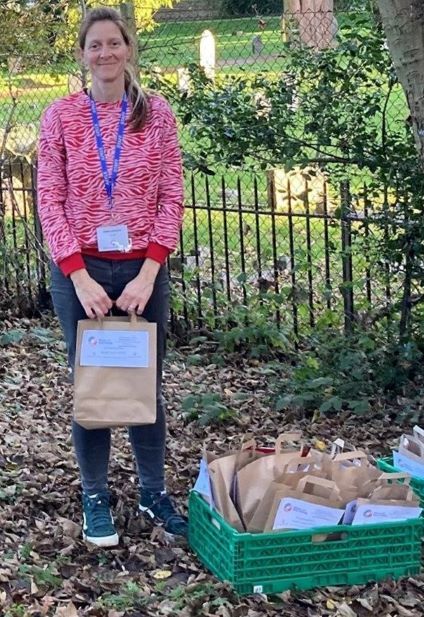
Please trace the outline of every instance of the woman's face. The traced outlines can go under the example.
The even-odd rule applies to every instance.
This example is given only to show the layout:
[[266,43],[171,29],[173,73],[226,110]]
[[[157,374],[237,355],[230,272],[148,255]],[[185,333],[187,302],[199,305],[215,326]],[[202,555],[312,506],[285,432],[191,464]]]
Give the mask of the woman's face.
[[82,52],[82,58],[91,73],[93,79],[105,83],[110,83],[119,79],[123,76],[125,68],[131,54],[131,49],[126,43],[118,26],[114,22],[107,20],[95,22],[87,32],[84,48]]

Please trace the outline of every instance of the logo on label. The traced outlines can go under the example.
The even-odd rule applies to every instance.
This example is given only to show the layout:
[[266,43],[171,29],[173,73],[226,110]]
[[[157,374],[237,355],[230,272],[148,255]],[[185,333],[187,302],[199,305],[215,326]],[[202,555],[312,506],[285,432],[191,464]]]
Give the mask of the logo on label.
[[366,510],[364,513],[364,517],[367,518],[371,518],[373,516],[373,512],[370,510]]
[[90,338],[89,336],[88,343],[92,346],[96,346],[98,342],[98,340],[95,336],[91,336]]
[[289,512],[293,510],[293,506],[289,503],[286,503],[288,504],[285,504],[283,509],[284,509],[285,512]]

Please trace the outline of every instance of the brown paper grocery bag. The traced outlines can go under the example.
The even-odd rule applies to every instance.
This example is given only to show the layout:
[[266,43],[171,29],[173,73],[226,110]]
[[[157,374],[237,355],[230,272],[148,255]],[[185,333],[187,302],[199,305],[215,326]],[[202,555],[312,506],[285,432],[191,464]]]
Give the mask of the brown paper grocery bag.
[[[344,522],[348,525],[380,523],[419,517],[422,511],[418,497],[409,485],[410,477],[404,473],[387,473],[379,482],[379,484],[367,498],[358,498],[347,506]],[[392,512],[395,507],[397,510],[395,514]],[[402,483],[398,482],[402,479]]]
[[231,524],[235,529],[241,532],[245,530],[244,526],[233,499],[233,485],[235,475],[239,469],[260,457],[265,456],[265,454],[256,450],[256,444],[254,440],[249,440],[242,443],[240,449],[222,456],[217,456],[207,452],[204,455],[208,463],[208,469],[211,482],[214,501],[217,511],[221,513],[227,522]]
[[329,476],[331,480],[335,481],[339,487],[355,487],[360,489],[366,485],[377,482],[382,474],[381,470],[370,463],[368,455],[364,452],[359,450],[358,451],[344,452],[335,456],[329,469]]
[[[319,506],[324,506],[334,511],[337,522],[332,523],[337,524],[341,519],[344,512],[344,505],[338,488],[334,482],[326,479],[315,476],[306,476],[299,481],[295,489],[281,485],[274,493],[274,495],[263,530],[266,532],[273,531],[277,513],[281,501],[286,498],[298,500],[307,504]],[[311,527],[315,525],[322,526],[315,520]],[[285,527],[279,527],[277,531],[284,531]]]
[[400,453],[414,461],[423,464],[424,462],[424,442],[412,435],[403,434],[400,439],[399,452]]
[[[284,434],[277,440],[275,453],[265,457],[260,458],[248,464],[238,471],[236,475],[236,480],[237,484],[235,493],[237,509],[241,513],[244,524],[247,527],[253,515],[258,507],[268,488],[271,483],[281,476],[287,465],[291,460],[302,452],[302,448],[295,448],[291,447],[288,451],[284,450],[281,451],[281,446],[286,443]],[[306,465],[312,463],[311,451],[307,456],[303,457]]]
[[307,476],[311,476],[322,477],[322,471],[319,466],[319,458],[314,459],[313,455],[308,457],[308,464],[305,465],[305,457],[297,456],[293,457],[284,467],[284,471],[274,481],[270,483],[252,515],[246,524],[247,530],[251,532],[263,531],[273,503],[275,494],[282,487],[286,490],[291,489],[295,490],[302,479]]
[[[77,423],[87,429],[153,424],[156,420],[156,390],[157,386],[156,355],[156,325],[134,316],[108,317],[96,321],[87,319],[78,321],[75,372],[74,397],[74,418]],[[138,341],[139,333],[144,333],[145,351],[143,361],[135,358],[139,352]],[[115,366],[122,361],[127,365],[141,362],[145,366]],[[122,342],[124,352],[115,352]],[[93,362],[103,364],[100,366],[86,365]],[[117,344],[111,343],[112,335]],[[97,346],[96,350],[91,349]]]

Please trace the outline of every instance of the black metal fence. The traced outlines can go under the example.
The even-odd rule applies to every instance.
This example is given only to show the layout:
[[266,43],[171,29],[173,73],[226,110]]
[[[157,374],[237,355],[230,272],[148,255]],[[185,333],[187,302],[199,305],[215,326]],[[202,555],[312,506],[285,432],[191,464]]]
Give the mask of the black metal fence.
[[[325,178],[305,178],[304,172],[297,176],[292,172],[284,180],[284,191],[280,188],[282,179],[274,173],[251,176],[247,184],[242,177],[228,179],[196,174],[186,174],[186,214],[178,251],[169,258],[169,266],[173,283],[172,325],[176,333],[182,329],[225,327],[259,311],[269,319],[284,324],[297,335],[305,334],[320,321],[339,325],[349,329],[357,316],[389,301],[394,281],[381,258],[378,248],[385,230],[371,222],[375,212],[364,189],[354,203],[347,182],[338,186],[330,185]],[[1,264],[2,308],[29,313],[49,307],[49,276],[48,259],[36,213],[35,167],[21,162],[4,166],[2,184],[6,215],[0,232],[2,237]]]

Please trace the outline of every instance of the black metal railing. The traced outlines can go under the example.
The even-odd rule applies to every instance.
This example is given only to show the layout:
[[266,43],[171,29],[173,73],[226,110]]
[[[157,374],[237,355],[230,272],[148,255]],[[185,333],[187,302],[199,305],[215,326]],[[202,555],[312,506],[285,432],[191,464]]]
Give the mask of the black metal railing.
[[[361,201],[356,197],[354,210],[348,182],[336,187],[323,180],[319,207],[311,198],[307,180],[295,189],[295,180],[288,178],[283,200],[279,199],[273,176],[258,175],[228,180],[224,177],[187,173],[186,178],[186,214],[178,250],[168,259],[174,290],[172,323],[181,322],[188,328],[224,326],[232,321],[232,314],[240,307],[254,308],[259,303],[270,302],[270,317],[289,326],[297,337],[313,328],[320,319],[330,319],[350,330],[358,312],[370,309],[377,302],[390,302],[393,291],[389,283],[388,264],[381,264],[378,246],[388,229],[373,224],[374,211],[364,188]],[[36,211],[36,191],[34,166],[21,162],[3,166],[2,186],[3,222],[0,231],[3,245],[0,256],[0,277],[2,285],[2,304],[17,312],[44,310],[48,305],[48,260]]]

